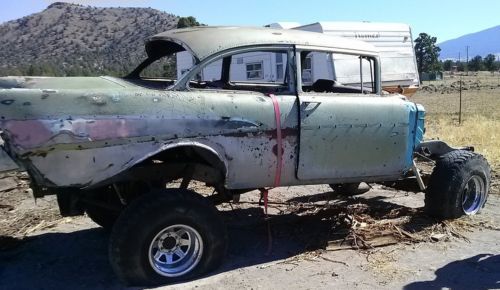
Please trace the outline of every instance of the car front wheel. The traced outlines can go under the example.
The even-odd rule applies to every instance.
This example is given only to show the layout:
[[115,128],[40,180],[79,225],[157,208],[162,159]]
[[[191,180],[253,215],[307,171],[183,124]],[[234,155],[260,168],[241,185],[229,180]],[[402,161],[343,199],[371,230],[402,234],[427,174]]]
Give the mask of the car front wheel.
[[483,156],[472,152],[461,150],[456,150],[443,155],[436,161],[436,165],[430,178],[428,186],[425,193],[425,211],[431,216],[439,218],[455,218],[465,215],[473,215],[479,212],[486,202],[491,180],[490,168],[486,160]]

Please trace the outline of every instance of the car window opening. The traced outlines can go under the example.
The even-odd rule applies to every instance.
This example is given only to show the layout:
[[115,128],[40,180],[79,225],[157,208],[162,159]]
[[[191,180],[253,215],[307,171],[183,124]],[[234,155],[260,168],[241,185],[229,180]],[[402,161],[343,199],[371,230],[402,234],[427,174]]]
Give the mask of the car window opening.
[[376,93],[375,77],[374,72],[374,58],[366,56],[318,51],[300,51],[302,90],[303,92],[328,93],[340,93],[367,94]]
[[248,91],[259,92],[265,94],[277,94],[290,92],[288,70],[289,58],[286,50],[256,50],[251,52],[238,53],[213,60],[205,65],[200,70],[189,82],[189,87],[195,89],[231,90],[236,91]]
[[178,67],[178,55],[181,54],[186,53],[190,55],[192,64],[196,63],[196,60],[181,45],[171,41],[158,40],[148,42],[146,46],[146,52],[148,57],[142,62],[131,72],[123,78],[138,85],[154,89],[165,89],[175,84],[183,74],[189,71],[190,67],[179,72]]

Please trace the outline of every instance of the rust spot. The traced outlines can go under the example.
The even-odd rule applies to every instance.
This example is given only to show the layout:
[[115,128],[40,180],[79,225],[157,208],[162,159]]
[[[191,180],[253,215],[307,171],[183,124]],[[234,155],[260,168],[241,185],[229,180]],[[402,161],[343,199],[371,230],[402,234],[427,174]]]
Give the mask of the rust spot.
[[[278,147],[276,143],[272,148],[272,152],[276,157],[277,155],[277,151]],[[284,148],[282,146],[281,151],[282,152],[284,152]]]
[[11,99],[6,99],[8,100],[4,100],[0,101],[1,104],[6,105],[12,105],[10,104],[14,103],[15,100]]
[[47,152],[38,152],[33,155],[35,156],[45,158],[47,156]]
[[[282,128],[281,131],[281,135],[283,139],[290,136],[298,136],[298,130],[297,128],[293,128],[287,127],[289,128]],[[266,132],[266,136],[268,133],[270,136],[270,141],[271,139],[275,139],[277,138],[277,134],[276,130],[269,130],[264,132]]]
[[107,103],[105,99],[101,96],[92,96],[90,99],[91,103],[97,105],[101,106],[106,104]]

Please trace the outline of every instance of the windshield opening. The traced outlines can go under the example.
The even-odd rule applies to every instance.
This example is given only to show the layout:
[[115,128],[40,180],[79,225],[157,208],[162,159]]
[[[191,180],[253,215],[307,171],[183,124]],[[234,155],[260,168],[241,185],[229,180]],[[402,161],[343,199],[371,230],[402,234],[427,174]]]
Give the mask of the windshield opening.
[[[171,41],[159,40],[154,40],[146,43],[146,53],[149,56],[130,73],[124,78],[139,85],[159,89],[164,89],[173,85],[179,80],[181,76],[191,68],[196,63],[196,59],[179,44]],[[183,68],[187,65],[189,65],[189,69],[178,69],[181,67]]]

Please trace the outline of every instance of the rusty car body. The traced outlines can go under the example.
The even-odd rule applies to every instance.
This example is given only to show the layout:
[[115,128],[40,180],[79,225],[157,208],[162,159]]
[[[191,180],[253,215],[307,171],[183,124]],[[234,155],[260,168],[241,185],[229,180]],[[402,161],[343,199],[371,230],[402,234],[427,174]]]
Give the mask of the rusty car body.
[[[413,162],[416,153],[434,159],[447,154],[460,152],[439,141],[423,142],[425,109],[400,95],[382,95],[380,81],[380,64],[377,50],[368,43],[309,32],[263,28],[219,27],[197,27],[168,31],[151,37],[146,44],[147,59],[126,77],[0,77],[0,127],[4,141],[3,150],[30,175],[35,197],[56,193],[63,215],[81,214],[101,206],[97,220],[104,224],[121,228],[112,230],[120,238],[112,239],[110,249],[120,248],[118,255],[131,245],[122,245],[125,233],[134,230],[132,208],[137,209],[146,192],[164,190],[166,183],[182,177],[181,190],[183,194],[190,180],[198,180],[213,186],[222,200],[254,189],[309,184],[339,184],[393,181],[416,176],[421,188],[426,189]],[[221,252],[221,245],[216,245],[194,218],[182,230],[174,231],[166,225],[157,238],[147,235],[153,257],[149,257],[150,269],[140,273],[130,274],[127,269],[142,263],[121,258],[112,263],[119,276],[127,282],[143,284],[147,281],[169,282],[195,276],[219,263],[205,257],[208,252]],[[308,53],[325,54],[325,59],[332,59],[336,53],[358,60],[359,83],[341,84],[332,75],[311,86],[302,85],[302,75]],[[260,83],[254,80],[267,71],[257,63],[247,65],[246,80],[232,80],[231,63],[239,60],[238,55],[255,53],[259,51],[281,54],[276,59],[284,59],[281,79],[271,83]],[[183,51],[189,52],[195,60],[195,66],[176,80],[142,77],[141,72],[156,60]],[[470,212],[463,210],[462,214],[474,214],[483,206],[489,185],[488,173],[485,168],[476,195],[485,196]],[[203,69],[220,64],[220,80],[203,80]],[[189,253],[172,254],[173,249],[181,249],[183,238],[186,245],[191,241]],[[193,252],[201,238],[206,252]],[[168,207],[177,207],[176,202],[168,199]],[[203,218],[215,220],[208,212]],[[202,203],[193,199],[192,203],[197,206]]]
[[[268,94],[255,92],[223,90],[202,90],[185,88],[193,72],[184,77],[168,90],[145,88],[129,80],[111,77],[55,78],[18,77],[4,78],[1,83],[4,88],[0,93],[2,108],[1,127],[10,152],[29,170],[37,184],[44,187],[67,187],[88,188],[107,180],[154,155],[176,147],[189,146],[208,152],[224,167],[225,187],[230,189],[253,188],[274,186],[276,155],[272,150],[277,141],[272,137],[276,130],[273,103]],[[333,99],[331,104],[314,107],[330,96],[320,93],[300,93],[298,103],[296,92],[284,94],[276,94],[279,102],[283,135],[283,165],[281,185],[324,183],[352,180],[376,181],[396,179],[410,169],[413,149],[422,139],[423,108],[399,96],[380,98],[365,94],[342,96]],[[262,44],[272,45],[272,49],[291,49],[293,45],[330,47],[335,50],[348,50],[378,59],[376,50],[368,44],[349,40],[326,37],[302,38],[302,32],[288,31],[273,32],[268,29],[253,29],[249,32],[227,28],[218,29],[220,40],[203,28],[187,33],[168,32],[153,37],[147,44],[148,54],[154,54],[158,49],[154,46],[171,45],[175,50],[188,49],[201,65],[228,50],[249,46],[259,49]],[[240,41],[232,35],[226,42],[226,35],[235,31],[244,36]],[[239,175],[237,168],[244,168],[249,174]]]

